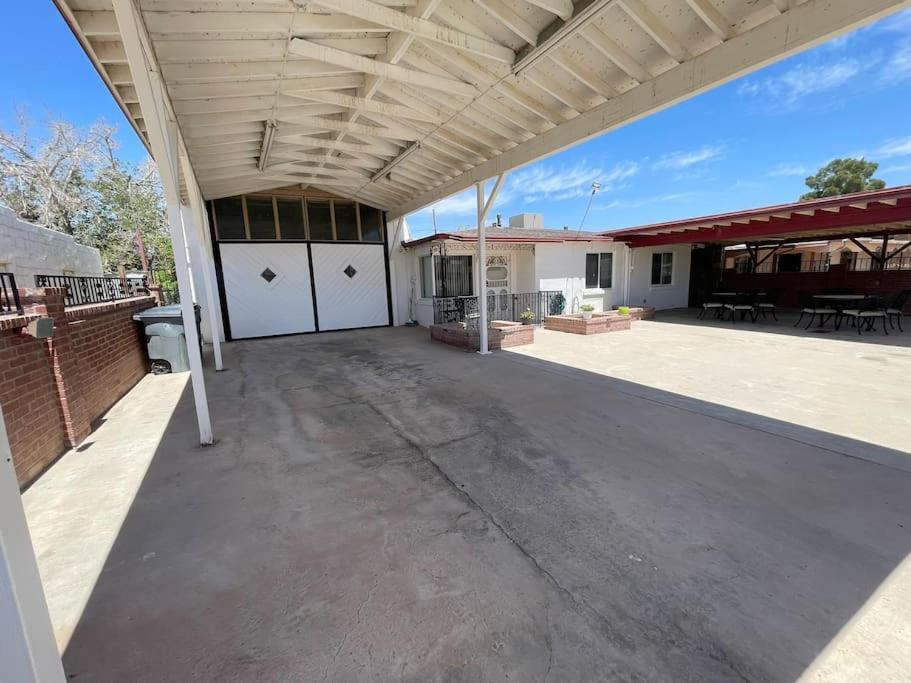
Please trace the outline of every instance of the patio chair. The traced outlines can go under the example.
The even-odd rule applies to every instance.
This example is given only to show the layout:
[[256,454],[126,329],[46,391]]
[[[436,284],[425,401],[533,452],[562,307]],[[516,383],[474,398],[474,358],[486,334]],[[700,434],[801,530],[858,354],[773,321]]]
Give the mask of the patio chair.
[[748,314],[754,323],[758,314],[755,305],[756,295],[751,293],[736,296],[733,302],[724,304],[724,310],[730,312],[731,316],[731,322],[734,322],[738,313],[742,322]]
[[897,323],[899,331],[904,332],[901,324],[903,317],[903,310],[907,302],[911,296],[911,290],[907,289],[892,295],[887,301],[885,308],[886,315],[891,328],[894,329]]
[[859,303],[858,308],[846,309],[841,312],[841,317],[851,320],[852,324],[856,327],[859,336],[864,328],[872,332],[875,328],[875,323],[878,319],[882,321],[882,327],[884,334],[889,335],[886,323],[887,319],[887,315],[882,297],[874,296],[868,296]]
[[805,329],[809,329],[813,324],[814,320],[818,317],[818,322],[819,326],[823,326],[828,319],[837,314],[836,310],[827,306],[817,304],[810,292],[804,291],[798,292],[798,298],[801,309],[800,315],[793,327],[799,326],[804,316],[809,315],[810,317]]
[[703,302],[701,310],[697,316],[698,319],[704,319],[706,315],[709,310],[713,310],[716,317],[720,317],[719,313],[721,313],[723,309],[723,305],[721,302],[713,301],[709,301],[707,302]]
[[781,289],[771,289],[766,291],[766,295],[755,303],[757,312],[765,320],[770,313],[774,320],[778,321],[776,313],[777,307],[777,303],[780,298],[782,291]]

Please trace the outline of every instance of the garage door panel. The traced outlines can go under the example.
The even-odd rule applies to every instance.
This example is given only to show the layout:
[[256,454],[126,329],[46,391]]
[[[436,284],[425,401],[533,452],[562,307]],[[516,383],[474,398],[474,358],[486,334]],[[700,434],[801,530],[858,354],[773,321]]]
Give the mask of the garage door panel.
[[314,318],[307,244],[221,244],[220,248],[226,301],[232,338],[244,338],[310,332],[316,329]]
[[313,268],[320,331],[366,327],[389,325],[388,298],[386,278],[385,252],[381,245],[367,244],[312,244]]

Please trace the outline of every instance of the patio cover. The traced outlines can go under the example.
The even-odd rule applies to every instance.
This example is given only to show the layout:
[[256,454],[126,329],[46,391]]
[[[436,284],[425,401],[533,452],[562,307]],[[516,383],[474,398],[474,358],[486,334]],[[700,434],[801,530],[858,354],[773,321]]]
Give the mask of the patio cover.
[[[300,183],[377,206],[396,218],[487,179],[634,120],[909,4],[907,0],[480,0],[134,0],[149,68],[165,87],[165,118],[175,121],[204,199]],[[149,116],[135,85],[135,69],[111,0],[54,0],[137,131],[149,143]]]
[[809,240],[841,237],[878,236],[911,233],[911,186],[900,186],[894,188],[732,212],[605,232],[601,234],[637,247],[690,243],[707,243],[740,244],[746,242]]

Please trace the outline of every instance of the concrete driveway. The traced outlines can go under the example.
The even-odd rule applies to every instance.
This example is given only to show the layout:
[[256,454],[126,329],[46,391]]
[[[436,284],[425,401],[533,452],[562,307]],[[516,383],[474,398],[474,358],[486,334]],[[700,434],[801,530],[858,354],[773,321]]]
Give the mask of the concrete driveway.
[[505,351],[484,358],[430,343],[424,329],[386,329],[233,343],[226,348],[227,371],[208,378],[218,443],[207,449],[196,448],[192,402],[181,377],[149,377],[115,408],[84,451],[68,455],[24,495],[68,675],[87,681],[371,681],[794,680],[804,674],[822,679],[898,680],[910,669],[911,573],[903,562],[911,549],[911,472],[855,457],[863,442],[783,423],[720,405],[553,361]]

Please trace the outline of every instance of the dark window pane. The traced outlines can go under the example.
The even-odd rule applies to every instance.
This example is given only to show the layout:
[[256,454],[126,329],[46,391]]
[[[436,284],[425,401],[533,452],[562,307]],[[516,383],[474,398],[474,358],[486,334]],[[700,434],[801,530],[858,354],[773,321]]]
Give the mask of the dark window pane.
[[243,216],[242,201],[241,196],[219,199],[214,201],[214,211],[218,237],[225,240],[234,239],[245,239],[246,235]]
[[279,228],[282,239],[306,239],[306,235],[303,216],[303,202],[299,199],[289,199],[277,198],[278,211],[279,217]]
[[801,270],[802,255],[799,253],[793,253],[791,254],[783,254],[778,256],[778,272],[800,272]]
[[246,197],[248,222],[250,227],[250,235],[251,239],[270,239],[274,240],[276,238],[273,206],[271,197]]
[[354,203],[350,203],[335,201],[334,204],[336,231],[337,240],[357,241],[359,239],[357,223],[356,206]]
[[651,285],[657,285],[661,284],[661,271],[662,255],[659,253],[652,253],[651,278]]
[[362,238],[365,241],[382,241],[382,213],[379,209],[361,204],[360,211]]
[[586,254],[586,288],[594,288],[598,287],[598,278],[599,254]]
[[450,297],[459,296],[472,296],[473,285],[472,268],[472,256],[436,256],[434,265],[436,278],[436,296]]
[[604,289],[612,288],[612,253],[605,253],[600,255],[600,277],[599,286]]
[[310,240],[333,240],[330,204],[328,201],[318,201],[307,199],[307,208],[310,236]]

